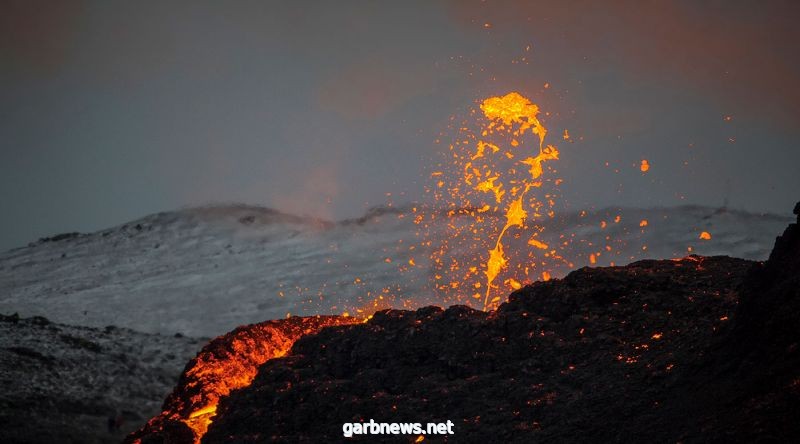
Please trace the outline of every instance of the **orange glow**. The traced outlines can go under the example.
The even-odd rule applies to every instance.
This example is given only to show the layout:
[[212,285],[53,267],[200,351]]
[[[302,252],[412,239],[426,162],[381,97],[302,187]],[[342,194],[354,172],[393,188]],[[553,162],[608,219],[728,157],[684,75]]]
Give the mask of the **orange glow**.
[[[430,286],[443,305],[462,304],[485,310],[494,310],[510,290],[534,280],[545,281],[579,265],[603,266],[633,260],[649,251],[647,245],[640,245],[637,253],[620,254],[632,247],[624,240],[616,238],[619,233],[628,234],[638,225],[640,234],[649,226],[649,219],[627,219],[617,211],[593,217],[586,211],[578,211],[581,229],[571,232],[557,232],[548,227],[560,226],[561,218],[556,213],[563,179],[557,176],[556,168],[560,155],[558,148],[548,143],[548,129],[540,119],[549,115],[517,91],[481,100],[460,120],[451,115],[449,127],[453,134],[443,161],[431,166],[430,182],[426,188],[433,203],[431,211],[415,212],[415,220],[424,246],[432,248],[429,258],[432,269]],[[598,226],[607,233],[599,243],[585,238],[586,228]],[[560,127],[555,133],[559,139],[577,143],[583,139]],[[647,159],[633,165],[647,173],[651,165]],[[442,236],[433,228],[437,223],[447,226],[447,234]]]
[[712,237],[710,233],[706,231],[700,232],[699,239],[706,240],[710,240]]
[[516,280],[512,278],[508,278],[504,283],[512,289],[515,290],[522,288],[522,284]]
[[[559,159],[559,152],[555,146],[545,144],[547,130],[539,119],[540,108],[516,91],[502,96],[490,97],[479,103],[478,127],[465,123],[456,141],[450,146],[452,168],[443,168],[451,173],[436,177],[443,184],[433,188],[434,199],[445,204],[447,217],[468,217],[447,223],[453,235],[430,257],[436,269],[436,288],[441,291],[457,293],[460,288],[471,288],[473,292],[468,295],[458,293],[455,299],[459,302],[482,301],[481,309],[490,310],[499,305],[501,296],[508,292],[499,282],[512,289],[521,288],[520,279],[527,277],[547,260],[560,260],[548,244],[537,238],[543,229],[539,225],[532,226],[537,220],[554,217],[555,194],[545,192],[543,186],[556,183],[557,178],[545,178],[551,162]],[[524,235],[530,248],[525,258],[519,251],[510,251],[505,237],[519,238]],[[446,256],[452,246],[473,251],[476,262]],[[570,138],[566,130],[563,138]],[[533,229],[526,236],[524,231]]]
[[536,238],[531,238],[528,242],[528,244],[537,248],[545,250],[549,248],[548,245],[535,239]]
[[148,421],[145,429],[161,429],[165,420],[179,421],[185,423],[193,432],[195,437],[194,442],[198,444],[213,420],[219,400],[227,395],[233,390],[248,386],[256,375],[260,366],[268,360],[286,355],[296,340],[305,335],[316,333],[324,327],[358,323],[363,321],[355,317],[317,316],[313,317],[293,317],[283,320],[271,321],[240,327],[230,333],[213,340],[189,363],[181,376],[180,384],[164,403],[164,412]]

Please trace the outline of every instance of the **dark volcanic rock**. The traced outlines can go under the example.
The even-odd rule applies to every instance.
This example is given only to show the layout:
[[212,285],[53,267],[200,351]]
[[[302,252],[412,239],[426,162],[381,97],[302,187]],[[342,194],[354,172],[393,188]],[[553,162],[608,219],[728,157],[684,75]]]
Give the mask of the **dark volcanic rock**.
[[[455,422],[454,435],[437,437],[449,442],[800,442],[800,348],[797,327],[800,323],[800,228],[793,223],[779,239],[766,264],[733,258],[692,256],[679,260],[647,260],[620,267],[579,269],[562,280],[536,283],[512,293],[496,312],[486,313],[458,305],[445,310],[431,306],[414,311],[386,310],[376,313],[370,322],[324,328],[315,334],[291,335],[292,347],[287,357],[250,362],[255,379],[226,396],[212,387],[227,380],[240,356],[233,338],[253,335],[253,329],[281,327],[275,321],[243,327],[213,341],[188,365],[179,385],[165,404],[165,412],[178,412],[162,421],[157,418],[127,440],[137,443],[191,443],[190,425],[200,436],[211,421],[202,443],[309,442],[341,441],[343,422]],[[209,403],[204,394],[217,393],[215,412],[205,414],[202,431],[191,412]],[[410,442],[418,436],[361,436],[371,441]],[[205,361],[226,370],[209,383]],[[27,350],[11,351],[29,359],[43,359]]]
[[[758,406],[742,406],[746,421],[730,425],[715,411],[690,409],[695,403],[711,408],[735,399],[736,394],[717,394],[714,402],[708,402],[709,391],[695,391],[699,382],[733,376],[716,374],[719,368],[697,367],[700,362],[713,362],[706,355],[734,337],[739,290],[754,263],[731,257],[691,257],[677,261],[642,261],[627,266],[577,270],[562,280],[538,283],[514,292],[497,312],[489,314],[458,306],[444,310],[430,306],[413,312],[393,310],[379,312],[366,324],[325,329],[317,335],[304,337],[295,344],[289,357],[272,360],[263,365],[252,384],[223,399],[203,443],[231,442],[296,441],[323,442],[341,440],[344,422],[443,422],[449,419],[455,422],[453,442],[578,442],[701,441],[720,439],[729,431],[743,434],[727,437],[742,441],[757,435],[752,423],[771,424],[773,417],[763,414]],[[369,436],[369,440],[407,441],[416,437]],[[782,400],[797,407],[797,395]],[[703,418],[703,427],[693,428],[696,418]]]
[[745,284],[732,330],[706,357],[695,365],[696,371],[686,389],[694,392],[693,398],[697,400],[691,407],[695,415],[687,425],[688,430],[708,436],[725,436],[730,440],[744,440],[747,436],[770,442],[800,442],[800,436],[800,318],[800,213],[800,202],[794,210],[799,222],[790,225],[778,239],[767,262],[754,267]]

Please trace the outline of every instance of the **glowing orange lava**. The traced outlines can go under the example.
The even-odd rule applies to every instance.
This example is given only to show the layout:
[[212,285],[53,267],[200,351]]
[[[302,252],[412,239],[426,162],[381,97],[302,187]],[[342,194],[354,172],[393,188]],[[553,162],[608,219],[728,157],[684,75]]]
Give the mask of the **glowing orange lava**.
[[179,384],[166,400],[161,414],[153,418],[139,431],[134,433],[130,442],[141,443],[136,434],[156,433],[164,428],[166,422],[184,423],[193,433],[195,443],[199,443],[212,421],[220,399],[228,395],[232,390],[248,386],[256,375],[260,366],[268,360],[285,356],[296,341],[304,335],[316,333],[324,327],[358,323],[363,321],[352,317],[326,316],[294,317],[244,326],[211,341],[187,366],[180,378]]
[[[469,216],[447,222],[452,235],[431,258],[437,272],[434,276],[437,289],[459,291],[466,286],[484,310],[494,309],[500,302],[501,282],[509,290],[521,288],[520,278],[531,276],[536,268],[535,257],[561,260],[556,251],[538,237],[543,230],[535,221],[554,217],[555,193],[548,193],[538,196],[531,190],[543,188],[544,183],[558,182],[544,177],[550,162],[560,158],[556,146],[544,144],[547,130],[539,119],[540,108],[518,93],[512,92],[503,96],[491,97],[480,102],[480,128],[461,127],[459,139],[450,146],[452,161],[448,175],[440,171],[432,173],[437,179],[433,198],[445,205],[447,217]],[[475,250],[474,244],[484,245],[479,264],[469,257],[461,258],[451,253],[455,249]],[[510,237],[516,238],[526,237],[527,252],[510,251],[506,239]],[[547,280],[550,274],[544,270],[533,273]]]

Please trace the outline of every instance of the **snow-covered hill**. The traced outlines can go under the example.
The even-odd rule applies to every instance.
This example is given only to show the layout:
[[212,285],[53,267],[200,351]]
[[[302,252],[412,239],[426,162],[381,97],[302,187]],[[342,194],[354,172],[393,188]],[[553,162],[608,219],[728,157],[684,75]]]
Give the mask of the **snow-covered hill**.
[[[187,361],[202,347],[206,339],[146,334],[113,327],[98,329],[57,324],[40,317],[26,319],[0,315],[0,405],[0,443],[75,443],[94,444],[119,443],[127,433],[137,428],[150,417],[160,412],[164,397],[170,392]],[[114,418],[113,427],[108,424],[109,418]]]
[[[421,245],[420,226],[415,224],[410,209],[376,209],[359,219],[335,222],[289,215],[266,208],[238,205],[188,209],[161,213],[96,233],[55,236],[0,255],[0,314],[17,312],[23,316],[43,315],[57,322],[98,327],[115,325],[152,333],[182,333],[192,336],[217,336],[239,325],[297,314],[341,314],[384,294],[387,305],[410,307],[441,302],[430,286],[432,271],[428,257],[433,246]],[[725,254],[751,259],[765,259],[776,237],[793,218],[689,206],[673,208],[603,210],[586,213],[565,213],[548,222],[541,240],[557,243],[560,235],[576,236],[565,252],[575,268],[589,264],[589,255],[613,238],[613,251],[596,257],[596,265],[625,264],[637,259],[686,256],[688,250],[701,255]],[[445,224],[431,228],[434,239],[446,236]],[[697,239],[701,230],[713,233],[709,242]],[[570,270],[567,266],[554,270],[553,277],[559,277]],[[641,220],[648,220],[647,227],[640,227]],[[456,256],[473,253],[453,251]]]

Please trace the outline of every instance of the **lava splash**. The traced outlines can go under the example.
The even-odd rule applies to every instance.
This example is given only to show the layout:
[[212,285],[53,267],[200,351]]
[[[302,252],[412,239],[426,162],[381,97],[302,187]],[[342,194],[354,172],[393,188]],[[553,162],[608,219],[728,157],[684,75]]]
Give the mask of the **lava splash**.
[[[484,99],[480,105],[479,128],[467,123],[459,129],[459,138],[450,145],[450,163],[445,170],[432,173],[437,182],[432,190],[434,199],[446,208],[448,216],[470,216],[465,222],[449,222],[450,235],[433,255],[432,262],[437,269],[435,286],[441,293],[456,292],[456,301],[473,305],[472,301],[462,299],[468,292],[484,311],[496,308],[501,299],[498,293],[505,291],[496,281],[503,274],[502,284],[509,290],[521,288],[520,279],[529,279],[534,273],[545,281],[549,275],[545,259],[561,259],[556,250],[538,238],[544,227],[537,221],[554,216],[555,194],[551,192],[535,195],[531,190],[542,188],[546,181],[555,186],[561,181],[543,178],[549,162],[560,158],[557,147],[545,143],[547,130],[539,119],[540,107],[515,91],[505,95]],[[504,239],[509,236],[518,238],[526,235],[528,251],[509,251]],[[455,245],[459,248],[470,250],[479,263],[470,258],[459,260],[449,252]],[[537,257],[542,268],[537,271]]]

